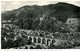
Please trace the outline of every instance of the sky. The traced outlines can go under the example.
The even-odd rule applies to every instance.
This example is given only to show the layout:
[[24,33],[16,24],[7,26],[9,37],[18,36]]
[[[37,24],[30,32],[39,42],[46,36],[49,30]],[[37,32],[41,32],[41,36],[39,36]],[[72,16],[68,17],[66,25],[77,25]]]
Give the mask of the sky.
[[[38,5],[42,6],[42,5],[55,4],[59,2],[55,1],[1,1],[1,11],[10,11],[16,9],[17,9],[25,5]],[[80,7],[80,1],[67,1],[67,3],[73,4]],[[64,0],[64,2],[65,2],[65,1]]]

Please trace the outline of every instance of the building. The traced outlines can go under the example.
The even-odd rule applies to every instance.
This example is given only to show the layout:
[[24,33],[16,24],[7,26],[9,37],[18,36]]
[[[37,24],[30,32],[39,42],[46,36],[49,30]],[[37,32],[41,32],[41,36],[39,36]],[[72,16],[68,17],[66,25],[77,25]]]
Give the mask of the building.
[[12,24],[11,20],[3,20],[5,21],[1,21],[2,27],[5,27],[7,25],[12,25]]
[[74,32],[75,31],[77,31],[79,24],[80,20],[79,22],[79,18],[68,18],[66,22],[67,25],[70,30]]

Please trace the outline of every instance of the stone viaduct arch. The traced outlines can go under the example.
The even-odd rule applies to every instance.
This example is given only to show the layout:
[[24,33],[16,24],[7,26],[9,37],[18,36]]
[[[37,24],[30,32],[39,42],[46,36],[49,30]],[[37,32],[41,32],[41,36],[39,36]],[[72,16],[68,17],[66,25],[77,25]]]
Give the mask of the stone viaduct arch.
[[46,38],[42,37],[32,36],[26,35],[26,36],[28,39],[29,40],[33,43],[35,44],[42,45],[42,44],[45,45],[49,46],[50,44],[55,42],[55,40],[51,38]]

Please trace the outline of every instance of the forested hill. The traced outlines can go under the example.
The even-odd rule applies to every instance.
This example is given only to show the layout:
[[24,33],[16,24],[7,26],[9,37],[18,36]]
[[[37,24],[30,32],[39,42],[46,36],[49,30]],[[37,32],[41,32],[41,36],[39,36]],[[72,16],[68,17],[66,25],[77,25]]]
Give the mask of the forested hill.
[[[39,29],[44,30],[51,31],[55,29],[56,32],[56,28],[55,27],[61,24],[57,24],[60,23],[62,24],[65,23],[67,19],[71,17],[74,18],[75,17],[76,18],[80,18],[80,7],[78,7],[74,5],[68,3],[58,2],[60,3],[46,5],[42,6],[35,5],[29,6],[24,6],[18,9],[12,10],[13,11],[8,11],[4,13],[2,13],[2,20],[13,20],[11,21],[16,22],[17,25],[22,26],[19,28],[23,27],[21,28],[34,29],[32,30]],[[41,20],[39,19],[42,18]]]

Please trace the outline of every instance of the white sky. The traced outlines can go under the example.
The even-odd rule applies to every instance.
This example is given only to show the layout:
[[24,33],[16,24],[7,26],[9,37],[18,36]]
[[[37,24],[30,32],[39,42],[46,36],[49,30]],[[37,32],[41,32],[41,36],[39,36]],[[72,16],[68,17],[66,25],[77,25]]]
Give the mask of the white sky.
[[[35,5],[35,4],[39,5],[43,5],[54,4],[58,2],[56,1],[2,1],[1,4],[1,11],[8,11],[19,8],[25,5]],[[67,3],[70,3],[75,5],[80,6],[80,1],[67,1]],[[65,2],[65,1],[64,0],[64,2]]]

